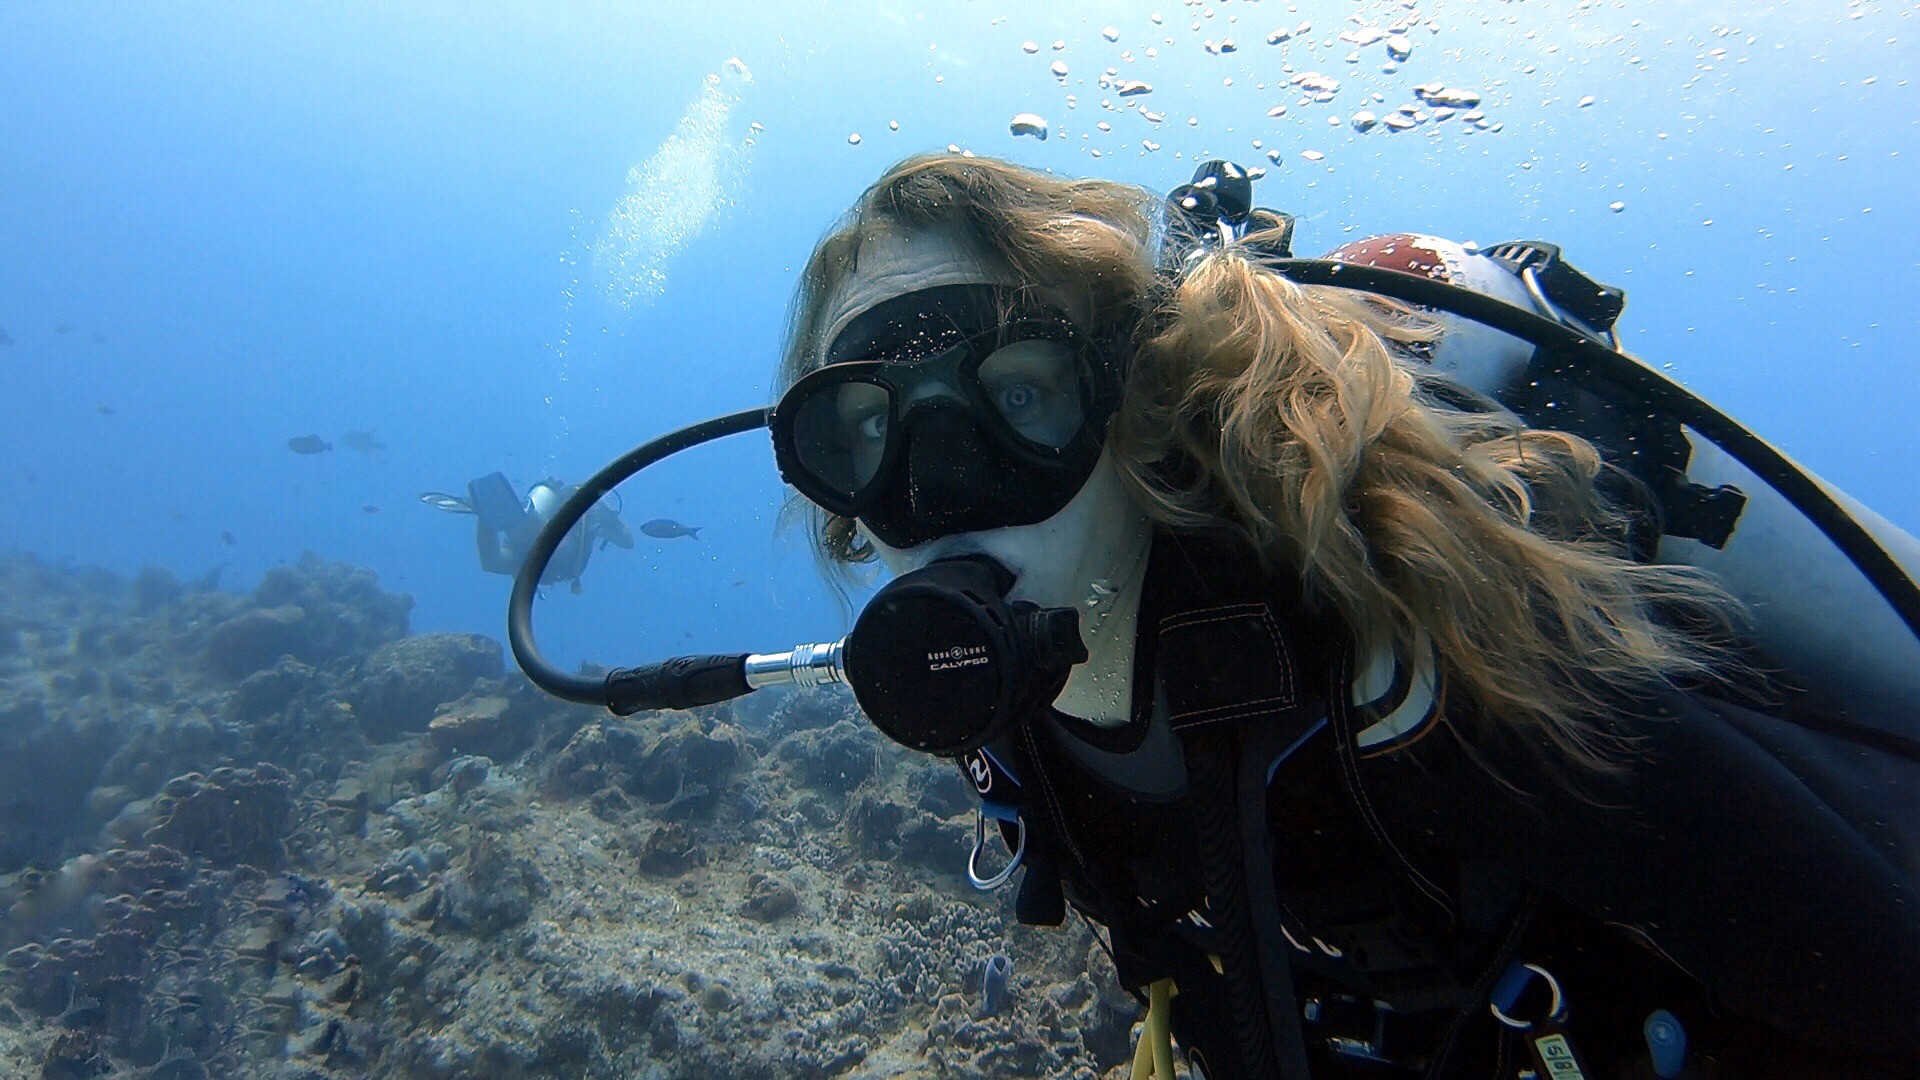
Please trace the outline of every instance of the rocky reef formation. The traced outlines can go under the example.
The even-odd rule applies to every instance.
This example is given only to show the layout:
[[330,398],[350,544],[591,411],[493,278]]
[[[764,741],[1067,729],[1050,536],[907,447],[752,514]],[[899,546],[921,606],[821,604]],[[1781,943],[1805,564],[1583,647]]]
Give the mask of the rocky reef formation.
[[813,690],[766,703],[620,718],[553,702],[502,668],[499,645],[471,635],[407,635],[408,599],[382,591],[370,573],[310,556],[237,596],[151,569],[132,581],[16,559],[0,565],[0,1075],[54,1078],[852,1077],[1103,1076],[1125,1060],[1139,1004],[1114,988],[1110,961],[1083,926],[1041,932],[1016,925],[1008,896],[974,894],[960,876],[972,834],[970,793],[953,769],[880,740],[844,696]]

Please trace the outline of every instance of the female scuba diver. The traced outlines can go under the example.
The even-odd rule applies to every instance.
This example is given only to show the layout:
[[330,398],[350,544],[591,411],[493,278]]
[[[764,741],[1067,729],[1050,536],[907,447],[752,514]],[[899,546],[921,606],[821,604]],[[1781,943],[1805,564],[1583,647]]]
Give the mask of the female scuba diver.
[[[1052,675],[1001,694],[1006,721],[977,738],[958,731],[944,698],[914,695],[927,671],[965,679],[985,651],[849,638],[845,669],[919,673],[868,678],[860,704],[896,740],[958,759],[1017,860],[1022,921],[1058,925],[1068,905],[1102,928],[1122,983],[1150,1005],[1134,1074],[1171,1077],[1174,1054],[1206,1078],[1912,1076],[1920,1059],[1920,899],[1912,860],[1866,795],[1829,783],[1801,739],[1827,715],[1753,642],[1742,605],[1713,573],[1650,556],[1663,534],[1717,551],[1747,496],[1688,482],[1632,418],[1566,410],[1566,424],[1532,425],[1442,371],[1452,331],[1424,310],[1357,289],[1296,282],[1268,265],[1289,255],[1291,219],[1256,209],[1228,230],[1219,207],[1246,175],[1227,165],[1163,202],[1131,185],[1054,177],[986,158],[912,158],[884,174],[806,267],[771,427],[783,476],[817,509],[818,542],[833,561],[880,561],[896,578],[872,605],[928,621],[937,595],[1002,596],[1010,647]],[[1621,299],[1534,245],[1508,251],[1513,289],[1595,338],[1608,333]],[[1461,250],[1401,236],[1350,246],[1347,259],[1441,278]],[[1546,393],[1547,367],[1517,392]]]
[[[532,485],[523,501],[504,474],[497,471],[469,482],[466,498],[433,491],[421,493],[419,500],[444,512],[475,516],[475,544],[480,566],[487,573],[516,576],[533,541],[556,510],[577,488],[551,476]],[[583,592],[581,579],[594,550],[611,544],[631,550],[635,539],[614,506],[595,506],[586,516],[585,526],[570,531],[543,569],[541,584],[567,583],[575,596]]]

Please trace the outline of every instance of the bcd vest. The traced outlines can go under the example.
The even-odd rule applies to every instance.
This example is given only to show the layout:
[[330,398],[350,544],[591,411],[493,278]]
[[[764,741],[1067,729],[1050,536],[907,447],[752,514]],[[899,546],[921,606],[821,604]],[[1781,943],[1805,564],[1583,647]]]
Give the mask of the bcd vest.
[[[1431,656],[1353,665],[1348,635],[1335,616],[1278,587],[1227,540],[1157,535],[1139,618],[1132,722],[1113,731],[1053,712],[963,760],[963,767],[1024,866],[1016,909],[1023,922],[1057,926],[1068,903],[1104,928],[1121,983],[1134,992],[1163,977],[1174,980],[1173,1029],[1185,1056],[1210,1080],[1363,1076],[1511,1076],[1558,1067],[1528,1048],[1546,1030],[1563,1034],[1589,1076],[1658,1076],[1647,1030],[1659,1012],[1693,1038],[1683,1076],[1805,1075],[1792,1069],[1852,1069],[1852,1075],[1913,1075],[1915,989],[1892,975],[1861,987],[1859,972],[1897,956],[1920,972],[1920,924],[1911,889],[1842,818],[1752,753],[1736,725],[1768,721],[1734,706],[1659,699],[1631,704],[1702,739],[1659,734],[1669,767],[1636,771],[1621,790],[1572,791],[1519,756],[1475,753],[1449,720],[1443,678]],[[1753,895],[1754,849],[1816,838],[1828,849],[1797,870],[1852,897],[1865,926],[1841,926],[1772,895]],[[1721,798],[1696,788],[1701,760],[1755,773],[1733,786],[1765,792],[1783,814],[1782,835],[1728,846],[1734,823],[1706,812]],[[1639,847],[1660,842],[1708,862],[1662,879]],[[1891,1060],[1816,1049],[1775,1030],[1780,1027],[1893,1054]],[[1657,838],[1647,830],[1676,815],[1707,835]],[[1670,934],[1651,919],[1710,906]],[[1720,927],[1759,905],[1749,937]],[[1706,980],[1723,973],[1744,1018]],[[1788,955],[1757,963],[1739,953],[1766,950],[1771,942]],[[1564,1009],[1547,1021],[1548,988]]]

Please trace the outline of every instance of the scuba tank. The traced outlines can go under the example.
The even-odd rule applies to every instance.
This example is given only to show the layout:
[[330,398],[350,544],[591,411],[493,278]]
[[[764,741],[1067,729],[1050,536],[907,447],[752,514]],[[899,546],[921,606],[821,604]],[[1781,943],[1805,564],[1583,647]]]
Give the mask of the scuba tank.
[[1885,837],[1881,848],[1910,874],[1920,874],[1920,560],[1920,541],[1830,485],[1652,367],[1620,352],[1612,329],[1626,296],[1574,270],[1554,245],[1521,241],[1481,249],[1426,235],[1396,234],[1347,243],[1328,255],[1332,262],[1461,288],[1565,328],[1558,341],[1520,338],[1440,304],[1429,311],[1445,331],[1423,359],[1426,372],[1461,386],[1529,426],[1567,431],[1592,441],[1609,461],[1644,483],[1658,505],[1659,529],[1649,560],[1707,570],[1745,606],[1753,642],[1795,688],[1808,691],[1816,712],[1789,738],[1749,731],[1835,805]]
[[[1592,440],[1608,458],[1647,484],[1659,499],[1663,527],[1652,561],[1694,566],[1712,573],[1752,612],[1755,641],[1773,658],[1856,720],[1912,735],[1909,717],[1920,698],[1920,638],[1905,624],[1883,587],[1920,579],[1920,542],[1775,451],[1780,465],[1828,495],[1837,511],[1870,536],[1892,560],[1893,581],[1876,581],[1856,566],[1797,502],[1733,453],[1668,411],[1640,409],[1600,372],[1569,368],[1565,355],[1445,310],[1438,311],[1445,332],[1427,359],[1428,369],[1495,401],[1531,426],[1569,431]],[[1480,250],[1431,236],[1402,234],[1357,241],[1331,252],[1329,259],[1411,273],[1466,288],[1552,320],[1596,341],[1613,345],[1612,326],[1624,302],[1623,292],[1596,284],[1565,262],[1557,248],[1542,243],[1511,243]],[[1649,378],[1666,382],[1668,377],[1634,360]]]
[[[584,522],[581,527],[572,529],[557,548],[541,577],[542,583],[573,582],[573,591],[579,592],[579,580],[585,569],[591,552],[591,530]],[[526,514],[537,521],[548,522],[564,503],[571,490],[559,481],[548,479],[534,484],[528,491],[525,503]]]

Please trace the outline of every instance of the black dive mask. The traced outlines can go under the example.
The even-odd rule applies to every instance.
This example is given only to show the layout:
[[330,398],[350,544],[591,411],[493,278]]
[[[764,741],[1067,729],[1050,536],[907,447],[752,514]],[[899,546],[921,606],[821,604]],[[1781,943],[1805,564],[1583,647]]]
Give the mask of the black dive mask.
[[1016,291],[987,285],[951,285],[888,299],[852,320],[830,344],[825,366],[800,379],[782,398],[769,420],[781,476],[811,501],[834,513],[858,518],[874,537],[894,548],[908,548],[945,535],[1034,524],[1058,513],[1080,489],[1095,466],[1119,392],[1119,367],[1059,310],[1023,302]]
[[864,713],[881,732],[912,749],[948,756],[963,754],[1004,735],[1021,716],[1052,701],[1063,688],[1072,667],[1089,658],[1078,632],[1078,613],[1072,608],[1043,609],[1031,602],[1006,600],[1015,576],[990,557],[968,556],[938,561],[897,578],[881,589],[863,610],[844,644],[844,676]]

